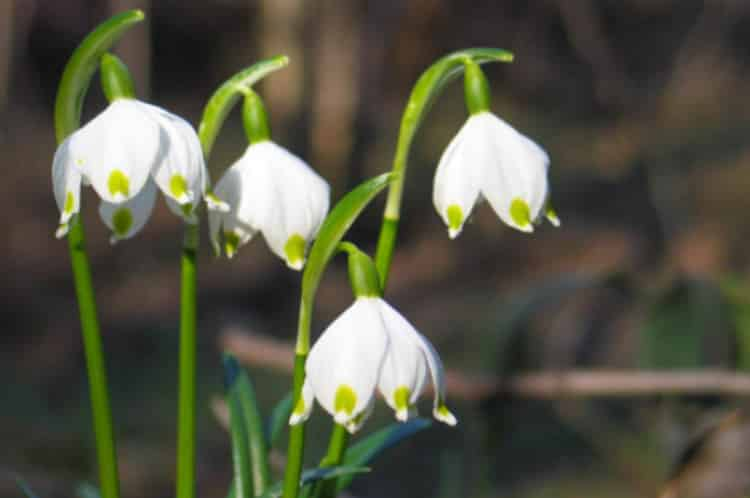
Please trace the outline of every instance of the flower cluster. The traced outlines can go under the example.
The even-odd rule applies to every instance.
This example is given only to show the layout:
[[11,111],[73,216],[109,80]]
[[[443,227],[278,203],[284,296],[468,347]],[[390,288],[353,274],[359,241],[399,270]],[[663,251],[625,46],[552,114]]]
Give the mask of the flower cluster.
[[212,209],[228,209],[225,205],[207,193],[208,176],[199,141],[194,129],[183,119],[162,109],[131,98],[117,98],[105,110],[61,143],[54,157],[52,173],[55,198],[61,212],[57,237],[62,237],[68,232],[70,219],[80,211],[81,184],[92,186],[101,199],[99,212],[104,222],[113,231],[111,242],[132,237],[141,229],[149,217],[154,205],[157,189],[162,191],[171,210],[189,222],[195,223],[195,210],[202,197]]

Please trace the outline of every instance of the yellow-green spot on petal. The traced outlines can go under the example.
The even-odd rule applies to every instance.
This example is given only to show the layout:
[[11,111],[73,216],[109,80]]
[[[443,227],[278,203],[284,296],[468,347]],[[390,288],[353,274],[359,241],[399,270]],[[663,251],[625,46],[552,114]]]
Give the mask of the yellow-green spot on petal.
[[236,254],[240,241],[240,237],[236,233],[232,231],[224,231],[224,249],[227,256],[231,258]]
[[304,400],[302,396],[300,396],[294,408],[292,413],[295,415],[303,415],[305,411],[305,405]]
[[296,270],[301,270],[304,264],[305,251],[306,247],[306,241],[300,234],[293,234],[287,241],[284,247],[284,252],[288,266]]
[[175,199],[179,199],[183,198],[187,195],[187,191],[188,187],[185,177],[179,174],[175,174],[170,178],[169,188],[170,192]]
[[73,212],[75,200],[73,194],[69,190],[66,194],[63,212],[66,214]]
[[435,418],[444,423],[448,425],[453,426],[457,424],[457,420],[444,403],[440,403],[440,405],[435,408],[433,414]]
[[405,386],[402,386],[395,389],[393,396],[394,404],[397,410],[409,410],[409,402],[411,393],[409,388]]
[[113,213],[112,222],[113,230],[115,234],[122,237],[126,235],[132,226],[133,222],[133,218],[130,209],[126,208],[120,208]]
[[509,212],[512,220],[520,227],[527,227],[531,222],[531,215],[529,205],[523,200],[519,198],[515,198],[511,203]]
[[129,197],[129,180],[125,174],[120,170],[115,169],[110,174],[108,181],[108,190],[113,197],[117,197],[121,196],[126,198]]
[[552,204],[547,203],[545,210],[545,215],[548,220],[552,225],[556,227],[560,226],[560,220],[555,210],[551,205]]
[[456,236],[461,230],[464,220],[464,216],[461,207],[455,204],[449,205],[446,210],[446,213],[448,221],[448,227],[452,238]]
[[337,413],[345,413],[347,416],[352,414],[356,405],[357,397],[353,389],[347,385],[340,385],[336,392],[334,400],[334,411]]

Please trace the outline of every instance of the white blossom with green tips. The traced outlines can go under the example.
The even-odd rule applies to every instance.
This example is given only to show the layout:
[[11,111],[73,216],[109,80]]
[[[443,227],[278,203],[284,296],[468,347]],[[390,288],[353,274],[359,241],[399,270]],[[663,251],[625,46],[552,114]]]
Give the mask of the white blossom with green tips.
[[442,362],[434,348],[403,316],[380,297],[358,297],[351,306],[326,329],[311,349],[305,365],[306,378],[301,397],[290,418],[290,425],[300,423],[309,417],[314,399],[341,424],[351,432],[358,430],[372,411],[376,388],[380,391],[387,403],[394,409],[397,420],[406,421],[416,414],[416,403],[430,374],[436,392],[433,413],[436,419],[450,425],[456,425],[456,419],[446,407]]
[[215,193],[230,206],[227,212],[209,212],[209,227],[212,243],[217,253],[223,248],[228,257],[233,257],[239,248],[251,240],[258,231],[262,234],[271,250],[293,269],[300,270],[304,267],[306,250],[310,242],[316,235],[328,212],[330,200],[330,187],[315,171],[302,160],[270,140],[265,140],[248,146],[242,157],[233,164],[216,184]]
[[[65,140],[57,149],[53,163],[52,173],[55,196],[61,214],[57,237],[67,234],[70,218],[80,210],[80,183],[92,186],[101,199],[100,214],[105,222],[113,231],[112,242],[131,237],[141,229],[151,214],[157,186],[165,196],[170,209],[190,223],[197,222],[194,212],[208,186],[208,177],[199,140],[192,126],[181,118],[158,107],[131,98],[117,98],[101,113]],[[222,209],[222,204],[209,202],[209,208]]]
[[548,204],[548,175],[549,157],[541,147],[489,111],[472,114],[458,133],[449,144],[439,162],[434,180],[433,202],[448,228],[450,238],[457,237],[478,201],[486,199],[500,218],[510,226],[524,232],[533,232],[533,227],[544,215],[555,226],[559,226],[559,220]]

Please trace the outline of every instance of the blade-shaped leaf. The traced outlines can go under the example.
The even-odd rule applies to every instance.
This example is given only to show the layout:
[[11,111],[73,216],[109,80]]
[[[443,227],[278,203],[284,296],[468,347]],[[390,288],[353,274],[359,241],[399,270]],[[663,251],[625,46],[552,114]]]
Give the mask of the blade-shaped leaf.
[[[370,435],[350,447],[346,452],[343,462],[344,466],[365,466],[374,460],[379,454],[414,434],[431,426],[431,421],[427,419],[416,418],[404,423],[395,423]],[[341,476],[337,481],[337,491],[339,492],[349,486],[356,474],[347,474]]]
[[293,408],[293,393],[289,392],[284,398],[279,401],[273,409],[267,423],[265,434],[266,438],[266,443],[269,448],[273,447],[280,436],[284,428],[286,427]]
[[33,491],[26,481],[20,476],[15,476],[15,480],[18,487],[23,493],[26,498],[39,498]]
[[248,439],[244,414],[237,386],[237,380],[241,371],[237,362],[227,355],[224,358],[224,370],[226,399],[230,415],[230,433],[232,445],[233,477],[232,489],[236,498],[250,498],[254,496],[250,467],[250,457],[248,445]]
[[144,19],[144,13],[139,10],[132,10],[114,16],[100,25],[85,38],[74,52],[66,66],[61,79],[56,97],[54,117],[56,137],[59,144],[80,126],[80,118],[85,94],[90,84],[91,79],[99,64],[101,58],[124,33],[128,29]]
[[387,173],[373,178],[362,183],[342,198],[334,207],[324,221],[310,252],[305,268],[302,281],[302,293],[300,305],[299,331],[297,349],[297,354],[306,354],[309,350],[309,333],[314,297],[324,270],[342,238],[362,211],[372,199],[388,185],[392,178],[392,173]]
[[226,118],[239,98],[243,95],[258,81],[267,75],[288,65],[289,61],[288,56],[278,56],[260,61],[233,76],[218,88],[206,104],[198,133],[205,157],[208,158],[216,138]]
[[76,488],[76,496],[79,498],[101,498],[100,492],[95,486],[90,483],[86,482],[81,482]]
[[[370,472],[369,467],[345,465],[339,466],[309,469],[303,472],[300,479],[300,487],[308,486],[320,480],[336,478],[344,478],[358,474]],[[283,482],[277,482],[258,498],[279,498],[282,494]],[[229,496],[226,498],[234,498]]]

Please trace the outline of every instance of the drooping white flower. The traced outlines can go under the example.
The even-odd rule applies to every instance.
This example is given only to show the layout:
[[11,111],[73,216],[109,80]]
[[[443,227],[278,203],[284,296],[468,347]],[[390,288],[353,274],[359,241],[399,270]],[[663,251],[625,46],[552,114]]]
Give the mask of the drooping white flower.
[[239,247],[250,241],[257,232],[261,232],[272,251],[286,262],[289,267],[299,270],[304,266],[306,247],[316,235],[329,209],[330,186],[302,160],[270,140],[265,140],[248,146],[243,156],[232,165],[217,183],[213,191],[231,207],[228,212],[209,212],[209,228],[212,242],[217,253],[221,250],[222,238],[225,252],[231,258]]
[[473,113],[445,150],[439,162],[434,180],[433,200],[435,207],[447,226],[451,238],[458,237],[466,220],[479,200],[486,199],[500,218],[508,225],[524,232],[532,232],[534,224],[539,222],[544,214],[554,226],[559,226],[559,220],[548,204],[548,174],[549,157],[541,147],[489,111]]
[[428,370],[435,390],[435,402],[433,412],[435,418],[450,425],[455,425],[456,419],[446,407],[442,363],[432,345],[397,311],[380,297],[358,297],[351,306],[326,329],[312,348],[306,362],[306,378],[301,397],[290,419],[292,425],[305,420],[311,412],[314,399],[341,424],[351,432],[357,431],[372,410],[376,388],[380,391],[386,401],[394,410],[399,421],[405,421],[415,414],[415,405],[426,382]]
[[[171,209],[188,222],[195,222],[194,210],[207,188],[207,173],[199,140],[193,128],[183,119],[160,108],[129,98],[117,98],[101,113],[66,139],[57,149],[53,163],[52,174],[56,201],[61,212],[59,228],[56,235],[62,238],[67,232],[70,218],[80,210],[80,183],[92,186],[101,199],[100,213],[105,221],[113,230],[113,241],[132,237],[146,222],[154,203],[155,185],[163,192]],[[117,222],[113,221],[115,213],[120,213]]]

